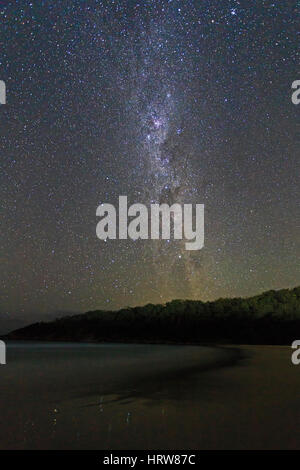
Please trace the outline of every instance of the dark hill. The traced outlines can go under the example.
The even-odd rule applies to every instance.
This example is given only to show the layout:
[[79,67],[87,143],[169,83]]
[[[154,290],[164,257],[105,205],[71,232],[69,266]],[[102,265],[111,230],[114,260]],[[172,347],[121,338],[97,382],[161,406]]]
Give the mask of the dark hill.
[[148,304],[142,307],[125,308],[118,311],[104,311],[100,310],[66,317],[50,322],[36,323],[6,335],[6,339],[23,340],[66,341],[177,342],[195,343],[199,342],[219,342],[253,344],[291,344],[293,340],[300,338],[300,287],[292,289],[272,290],[250,298],[227,298],[209,302],[185,300],[174,300],[163,305]]

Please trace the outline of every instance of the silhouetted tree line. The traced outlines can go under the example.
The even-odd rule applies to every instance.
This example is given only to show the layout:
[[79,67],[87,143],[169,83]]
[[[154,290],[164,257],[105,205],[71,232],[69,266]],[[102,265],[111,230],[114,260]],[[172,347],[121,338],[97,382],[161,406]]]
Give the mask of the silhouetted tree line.
[[186,300],[174,300],[163,305],[148,304],[141,307],[132,307],[124,308],[118,311],[107,311],[99,310],[62,318],[48,323],[37,323],[11,333],[8,338],[15,339],[80,341],[179,342],[215,342],[261,344],[290,344],[295,339],[300,339],[300,287],[292,289],[272,290],[250,298],[221,298],[215,301],[209,302]]

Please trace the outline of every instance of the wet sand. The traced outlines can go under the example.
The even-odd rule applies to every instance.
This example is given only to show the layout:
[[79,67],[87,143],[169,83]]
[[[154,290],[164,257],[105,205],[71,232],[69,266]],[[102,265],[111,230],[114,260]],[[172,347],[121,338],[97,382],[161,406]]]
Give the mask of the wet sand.
[[188,346],[128,345],[57,345],[20,345],[8,348],[7,365],[0,367],[0,449],[243,449],[300,449],[300,367],[291,364],[291,348],[276,346],[239,346],[220,348]]

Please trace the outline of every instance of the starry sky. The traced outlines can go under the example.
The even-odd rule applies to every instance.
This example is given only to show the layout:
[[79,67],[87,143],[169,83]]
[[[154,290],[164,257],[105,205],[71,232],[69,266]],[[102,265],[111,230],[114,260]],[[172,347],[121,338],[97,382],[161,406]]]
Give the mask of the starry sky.
[[[1,1],[0,11],[1,33],[0,78],[7,85],[7,105],[1,105],[1,174],[1,290],[0,311],[2,315],[30,320],[46,317],[54,312],[70,311],[75,312],[165,302],[174,298],[211,300],[220,297],[253,295],[266,290],[300,285],[299,256],[299,108],[291,103],[291,83],[299,77],[299,1],[143,0],[77,1],[63,0]],[[205,247],[199,251],[185,251],[182,241],[120,240],[101,241],[96,236],[96,208],[102,201],[118,205],[118,195],[128,195],[128,203],[172,202],[205,204]]]

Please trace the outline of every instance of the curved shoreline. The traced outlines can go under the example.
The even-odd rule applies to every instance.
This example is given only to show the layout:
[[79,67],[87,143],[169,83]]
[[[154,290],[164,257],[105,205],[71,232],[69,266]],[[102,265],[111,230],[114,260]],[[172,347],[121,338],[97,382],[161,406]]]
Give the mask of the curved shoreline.
[[160,377],[164,380],[172,379],[173,376],[186,376],[196,373],[201,373],[222,368],[234,366],[247,357],[245,353],[240,347],[214,344],[200,344],[133,343],[65,342],[11,341],[7,342],[8,362],[11,351],[20,358],[24,349],[24,361],[27,355],[33,357],[36,352],[40,351],[41,355],[52,359],[57,358],[58,365],[64,361],[75,361],[76,354],[87,353],[86,363],[82,363],[83,368],[89,365],[89,356],[101,366],[109,361],[112,370],[117,364],[120,370],[119,374],[121,378],[123,363],[128,373],[127,379],[135,378],[136,374],[145,381],[153,374],[156,378]]
[[0,427],[0,440],[2,449],[168,449],[266,449],[299,448],[300,415],[298,390],[300,386],[299,369],[291,363],[291,349],[283,346],[220,345],[186,346],[140,344],[136,345],[96,343],[43,343],[38,343],[18,342],[8,346],[8,362],[1,370],[0,411],[4,425]]

